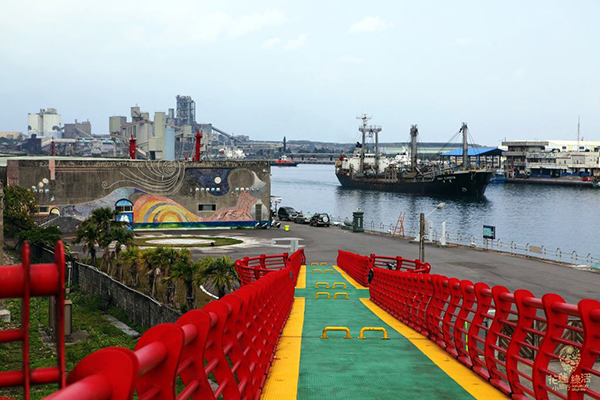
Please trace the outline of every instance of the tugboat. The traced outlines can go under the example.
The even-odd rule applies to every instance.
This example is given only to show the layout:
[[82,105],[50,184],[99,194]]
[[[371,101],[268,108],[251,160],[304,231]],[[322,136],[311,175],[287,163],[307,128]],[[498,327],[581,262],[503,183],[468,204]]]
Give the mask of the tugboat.
[[[468,129],[467,124],[463,123],[460,129],[463,140],[463,160],[461,168],[446,168],[442,165],[419,166],[417,158],[417,143],[418,129],[417,125],[413,125],[410,130],[411,140],[411,149],[410,164],[403,164],[379,154],[378,143],[378,135],[381,130],[380,126],[367,125],[369,117],[362,115],[363,124],[359,129],[362,134],[362,143],[358,143],[352,157],[340,156],[335,165],[335,173],[341,185],[345,187],[386,191],[422,195],[460,196],[467,197],[482,197],[492,176],[492,171],[488,169],[472,169],[468,160]],[[365,146],[366,134],[375,138],[374,152],[368,153]]]
[[294,167],[298,165],[298,162],[288,159],[286,155],[282,155],[278,160],[272,161],[271,160],[271,165],[273,166],[286,167]]

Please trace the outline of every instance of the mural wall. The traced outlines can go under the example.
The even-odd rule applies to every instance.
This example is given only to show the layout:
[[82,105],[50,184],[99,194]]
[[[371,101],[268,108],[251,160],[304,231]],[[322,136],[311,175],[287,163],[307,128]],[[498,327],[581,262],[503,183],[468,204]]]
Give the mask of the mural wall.
[[175,161],[58,161],[44,164],[40,159],[33,161],[8,162],[8,175],[13,178],[13,184],[31,188],[38,199],[39,204],[58,209],[61,216],[69,216],[82,220],[98,207],[110,207],[119,211],[119,219],[133,222],[133,229],[166,229],[253,226],[258,221],[270,221],[270,165],[266,162],[213,162],[195,163]]

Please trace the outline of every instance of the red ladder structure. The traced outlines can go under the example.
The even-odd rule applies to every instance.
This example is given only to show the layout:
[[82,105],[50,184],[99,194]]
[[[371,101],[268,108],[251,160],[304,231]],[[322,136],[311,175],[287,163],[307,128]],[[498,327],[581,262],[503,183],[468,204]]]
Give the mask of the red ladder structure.
[[[0,266],[0,299],[11,298],[21,298],[21,328],[0,331],[0,343],[22,342],[22,366],[21,370],[0,371],[0,387],[11,387],[22,386],[24,390],[23,399],[30,400],[30,386],[53,383],[58,383],[60,388],[65,387],[64,326],[65,280],[65,257],[62,242],[57,242],[55,249],[55,263],[30,265],[30,250],[29,245],[26,241],[22,247],[22,265]],[[33,369],[30,368],[29,334],[30,326],[30,303],[31,297],[43,297],[46,296],[56,296],[56,315],[54,331],[56,342],[57,366]]]

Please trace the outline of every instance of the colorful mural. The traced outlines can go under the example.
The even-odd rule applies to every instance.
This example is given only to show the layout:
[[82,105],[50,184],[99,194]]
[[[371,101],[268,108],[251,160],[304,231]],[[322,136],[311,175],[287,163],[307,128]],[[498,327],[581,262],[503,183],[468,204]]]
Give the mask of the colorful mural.
[[172,200],[163,196],[146,194],[140,197],[134,204],[134,224],[143,223],[152,223],[156,224],[165,223],[182,223],[196,222],[199,218],[184,207]]
[[134,203],[134,214],[133,219],[135,227],[139,224],[160,224],[187,223],[217,221],[226,221],[230,222],[235,221],[253,221],[254,219],[251,213],[252,206],[258,201],[247,192],[243,192],[239,195],[237,205],[233,207],[229,207],[218,210],[211,216],[207,218],[198,217],[176,202],[163,196],[153,195],[143,195]]
[[[269,219],[269,206],[261,201],[268,190],[268,184],[260,179],[254,170],[244,168],[185,168],[181,162],[151,164],[141,163],[131,170],[119,171],[119,180],[111,183],[102,182],[102,189],[111,192],[102,198],[77,204],[58,207],[62,215],[74,217],[81,220],[86,219],[95,208],[108,207],[119,210],[118,219],[132,223],[134,229],[186,228],[254,226],[258,218],[263,221]],[[197,215],[196,209],[188,209],[183,204],[189,205],[204,204],[214,204],[217,209],[211,214],[204,211]],[[118,184],[128,186],[113,189]],[[231,182],[236,182],[236,187],[231,187]]]

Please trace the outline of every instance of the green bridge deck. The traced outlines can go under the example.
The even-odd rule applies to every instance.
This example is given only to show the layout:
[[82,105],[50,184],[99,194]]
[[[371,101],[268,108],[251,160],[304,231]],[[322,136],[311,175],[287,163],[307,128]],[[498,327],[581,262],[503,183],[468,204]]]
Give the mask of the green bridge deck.
[[[283,333],[263,395],[267,399],[395,399],[402,398],[441,399],[504,398],[503,395],[453,359],[426,338],[404,326],[369,301],[369,289],[358,289],[359,285],[336,267],[333,274],[310,273],[314,267],[304,267],[296,289],[294,309]],[[362,327],[384,327],[389,335],[389,340],[382,340],[382,332],[366,332],[365,339],[357,339]],[[323,329],[329,326],[349,328],[352,338],[347,340],[343,331],[328,331],[328,339],[321,338]],[[327,282],[331,287],[315,289],[316,282]],[[346,283],[347,288],[331,288],[334,282]],[[331,297],[314,298],[317,292],[328,292]],[[348,301],[344,296],[334,299],[334,293],[343,292],[349,295]],[[317,267],[323,270],[330,267]]]

